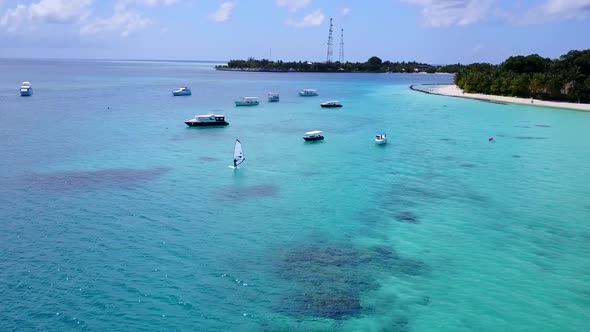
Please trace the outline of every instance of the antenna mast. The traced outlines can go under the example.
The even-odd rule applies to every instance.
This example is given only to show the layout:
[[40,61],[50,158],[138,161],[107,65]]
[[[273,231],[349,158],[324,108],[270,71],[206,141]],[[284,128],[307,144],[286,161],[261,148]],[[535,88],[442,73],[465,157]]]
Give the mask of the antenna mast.
[[344,46],[343,33],[343,29],[341,29],[340,47],[339,52],[339,61],[340,63],[344,63]]
[[333,35],[333,29],[332,18],[330,18],[330,24],[328,41],[327,46],[327,63],[328,63],[332,62],[333,48],[332,50],[333,42],[333,38],[332,33]]

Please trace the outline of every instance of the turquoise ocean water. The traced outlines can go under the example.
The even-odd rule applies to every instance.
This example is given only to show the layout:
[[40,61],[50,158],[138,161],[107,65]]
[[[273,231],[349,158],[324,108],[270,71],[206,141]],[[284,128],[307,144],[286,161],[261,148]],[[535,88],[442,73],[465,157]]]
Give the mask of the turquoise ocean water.
[[[409,84],[450,82],[453,77],[442,75],[254,73],[213,71],[211,63],[26,60],[1,60],[0,69],[0,331],[456,331],[581,331],[590,329],[590,113],[489,103],[423,94],[408,89]],[[187,128],[183,120],[212,111],[225,114],[230,125],[223,128]],[[230,168],[235,138],[242,140],[246,161],[237,172]],[[261,96],[259,107],[233,108],[233,101],[242,96]],[[326,141],[312,144],[302,141],[304,131],[324,130]],[[36,93],[28,99],[18,96],[19,83],[29,79]],[[191,97],[171,97],[171,90],[185,84],[193,88]],[[377,147],[372,139],[379,130],[388,132],[389,144]],[[340,109],[320,109],[319,102],[336,99],[345,105]],[[296,96],[301,88],[317,88],[320,97],[304,98]],[[269,90],[281,93],[281,101],[270,105],[264,98]]]

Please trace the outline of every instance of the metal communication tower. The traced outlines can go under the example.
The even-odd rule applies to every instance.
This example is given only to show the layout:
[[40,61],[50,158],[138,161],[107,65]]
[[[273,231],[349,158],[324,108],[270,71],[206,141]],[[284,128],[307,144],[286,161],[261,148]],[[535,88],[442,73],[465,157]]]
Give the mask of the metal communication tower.
[[330,24],[328,41],[327,46],[327,61],[328,63],[332,62],[333,48],[332,50],[333,44],[333,35],[332,37],[333,29],[332,18],[330,18]]
[[343,33],[343,29],[341,29],[340,45],[339,54],[339,61],[340,63],[344,63],[344,46]]

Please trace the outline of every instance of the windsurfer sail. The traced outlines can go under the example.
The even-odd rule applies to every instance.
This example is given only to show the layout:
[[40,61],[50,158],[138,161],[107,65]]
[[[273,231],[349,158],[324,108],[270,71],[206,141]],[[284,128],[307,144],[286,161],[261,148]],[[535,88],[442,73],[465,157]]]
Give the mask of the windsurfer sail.
[[243,153],[241,142],[240,143],[239,139],[236,139],[234,150],[233,167],[236,168],[242,163],[246,160],[245,159]]

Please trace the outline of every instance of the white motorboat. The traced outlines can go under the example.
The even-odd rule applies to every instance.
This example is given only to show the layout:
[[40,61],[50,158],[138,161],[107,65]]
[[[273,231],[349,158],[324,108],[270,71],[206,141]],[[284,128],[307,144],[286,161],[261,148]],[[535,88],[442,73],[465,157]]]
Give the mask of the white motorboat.
[[387,137],[385,133],[383,132],[379,133],[378,133],[375,138],[375,143],[379,145],[382,145],[387,143]]
[[342,104],[338,101],[327,101],[322,103],[319,105],[323,108],[337,108],[342,107]]
[[317,141],[324,140],[324,136],[321,134],[324,132],[320,131],[316,131],[318,130],[314,131],[306,132],[304,136],[303,137],[304,140],[309,142],[310,141]]
[[269,92],[268,95],[268,101],[271,102],[278,102],[280,100],[279,95],[278,93]]
[[259,102],[258,97],[244,97],[237,101],[235,101],[235,106],[255,106],[259,104]]
[[318,96],[317,90],[313,89],[304,89],[300,91],[299,92],[299,96],[305,97],[312,96]]
[[30,96],[33,94],[33,90],[30,82],[26,81],[24,82],[22,82],[20,89],[20,95],[23,96]]
[[224,115],[207,114],[205,115],[196,115],[195,118],[185,121],[185,125],[186,124],[191,127],[217,126],[225,126],[229,124],[225,119]]
[[190,88],[186,87],[181,87],[177,89],[172,91],[173,96],[188,96],[192,94],[192,92]]

